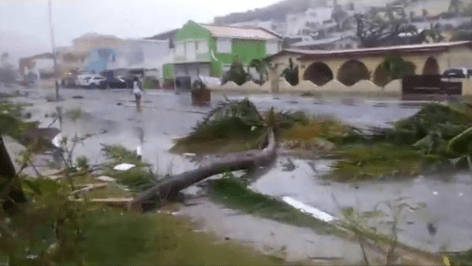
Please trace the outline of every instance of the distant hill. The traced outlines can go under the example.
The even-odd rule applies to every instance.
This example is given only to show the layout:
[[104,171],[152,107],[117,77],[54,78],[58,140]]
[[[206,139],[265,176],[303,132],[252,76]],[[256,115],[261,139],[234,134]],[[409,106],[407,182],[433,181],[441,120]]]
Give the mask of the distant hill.
[[281,21],[285,21],[287,14],[298,13],[306,11],[309,7],[315,7],[326,6],[328,0],[285,0],[276,4],[263,8],[256,9],[241,13],[234,13],[221,17],[214,17],[214,23],[220,25],[230,24],[237,23],[245,22],[254,20],[265,21],[272,20]]

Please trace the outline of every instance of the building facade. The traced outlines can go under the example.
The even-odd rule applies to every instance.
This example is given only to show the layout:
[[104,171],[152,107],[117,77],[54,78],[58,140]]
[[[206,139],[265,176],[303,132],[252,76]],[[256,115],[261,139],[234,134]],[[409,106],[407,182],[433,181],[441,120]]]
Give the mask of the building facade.
[[199,24],[189,20],[176,34],[174,62],[171,67],[169,64],[164,67],[164,79],[188,77],[192,83],[200,76],[221,77],[225,72],[229,70],[231,65],[235,60],[239,60],[243,65],[247,66],[251,60],[264,58],[277,53],[282,50],[282,41],[281,36],[268,30],[261,28],[240,27],[228,26],[219,26]]

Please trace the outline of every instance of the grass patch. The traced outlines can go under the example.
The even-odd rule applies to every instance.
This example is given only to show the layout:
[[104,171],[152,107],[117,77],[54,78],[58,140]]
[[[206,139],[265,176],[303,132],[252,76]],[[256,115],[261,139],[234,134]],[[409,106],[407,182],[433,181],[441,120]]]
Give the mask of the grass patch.
[[314,218],[297,210],[289,205],[276,199],[254,192],[249,189],[240,181],[233,178],[225,178],[212,182],[210,187],[211,191],[210,196],[215,200],[230,208],[243,211],[249,214],[273,220],[292,225],[305,227],[314,229],[317,233],[326,234],[340,234],[341,232],[334,226]]
[[87,264],[92,265],[282,265],[283,263],[272,260],[268,257],[257,253],[250,248],[243,247],[230,242],[222,244],[214,244],[214,240],[210,235],[194,233],[189,222],[168,216],[156,215],[137,215],[106,208],[101,208],[87,214],[85,225],[87,232],[85,243],[87,250],[85,257]]
[[94,190],[87,194],[87,198],[92,199],[97,199],[116,198],[128,198],[133,196],[132,193],[128,192],[114,184],[110,184],[108,187],[100,189]]
[[[101,174],[115,178],[118,182],[135,190],[142,190],[152,186],[156,182],[156,178],[153,173],[150,167],[141,161],[141,158],[136,153],[118,145],[104,145],[103,150],[108,161],[103,166]],[[137,166],[127,171],[117,171],[113,169],[116,165],[124,163],[133,164]]]
[[20,92],[18,91],[19,90],[15,91],[11,93],[4,93],[0,92],[0,99],[9,98],[17,97],[22,96]]
[[[284,262],[256,252],[251,248],[229,241],[219,244],[214,243],[217,239],[210,234],[197,233],[193,231],[193,226],[189,221],[172,216],[160,215],[144,215],[132,213],[95,204],[69,202],[65,199],[69,188],[66,181],[58,182],[44,179],[30,181],[31,185],[24,186],[28,195],[34,195],[33,186],[45,194],[34,196],[36,200],[31,206],[32,210],[12,219],[15,229],[19,226],[23,230],[15,230],[24,241],[25,246],[31,249],[32,254],[39,254],[43,250],[47,250],[46,259],[58,265],[77,265],[79,261],[84,265],[288,265]],[[56,216],[65,218],[65,229],[67,245],[59,250],[57,245],[50,245],[54,242],[55,230],[54,223]],[[40,265],[38,260],[22,260],[18,265]],[[0,252],[0,263],[7,260],[3,248]],[[89,177],[83,177],[80,181],[89,183]],[[25,249],[19,249],[21,259]],[[75,229],[80,227],[80,237]],[[10,243],[4,240],[2,247]],[[35,245],[28,244],[28,240]]]
[[337,138],[345,136],[350,132],[349,128],[344,125],[338,120],[331,117],[318,117],[314,116],[316,117],[308,118],[302,123],[298,123],[283,132],[282,138],[286,140],[297,140],[301,141],[308,142],[315,138],[323,138],[329,140],[334,140]]
[[409,147],[400,147],[389,144],[378,144],[374,146],[356,146],[346,147],[338,153],[343,159],[334,164],[331,171],[324,177],[327,178],[346,182],[350,181],[365,180],[393,176],[413,177],[419,174],[421,169],[421,155],[416,151]]
[[216,154],[225,153],[240,152],[259,148],[263,135],[256,133],[245,137],[231,138],[211,140],[207,141],[195,142],[184,139],[177,142],[172,148],[169,152],[180,154],[184,153],[205,154]]
[[451,264],[453,266],[465,266],[472,265],[472,250],[468,250],[470,251],[462,252],[459,254],[452,257]]

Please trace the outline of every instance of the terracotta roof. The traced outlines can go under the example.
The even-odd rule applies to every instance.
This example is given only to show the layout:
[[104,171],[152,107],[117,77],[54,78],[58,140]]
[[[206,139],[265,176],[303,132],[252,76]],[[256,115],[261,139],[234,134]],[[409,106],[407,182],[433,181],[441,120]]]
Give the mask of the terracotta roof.
[[209,30],[214,37],[240,38],[243,39],[259,39],[264,40],[279,39],[280,36],[265,29],[256,27],[246,27],[224,26],[220,26],[204,24],[199,24],[203,27]]
[[388,54],[399,54],[403,55],[414,54],[432,54],[444,52],[451,48],[462,46],[472,48],[472,42],[466,41],[462,41],[460,42],[450,42],[430,44],[407,45],[372,48],[367,48],[344,50],[333,50],[329,51],[321,50],[293,49],[286,49],[270,57],[272,58],[288,54],[291,55],[298,55],[300,60],[316,60],[338,58],[343,58],[347,57],[352,58],[358,58],[376,56],[380,56]]

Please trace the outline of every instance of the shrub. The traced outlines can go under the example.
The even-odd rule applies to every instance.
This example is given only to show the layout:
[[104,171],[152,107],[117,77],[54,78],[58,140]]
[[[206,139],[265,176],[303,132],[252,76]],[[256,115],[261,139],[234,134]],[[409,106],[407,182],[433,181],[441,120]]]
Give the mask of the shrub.
[[230,81],[232,81],[238,85],[243,85],[246,81],[250,80],[250,75],[244,70],[244,66],[243,65],[240,61],[236,60],[232,63],[232,64],[229,71],[227,72],[223,75],[223,80],[222,84],[224,84]]

